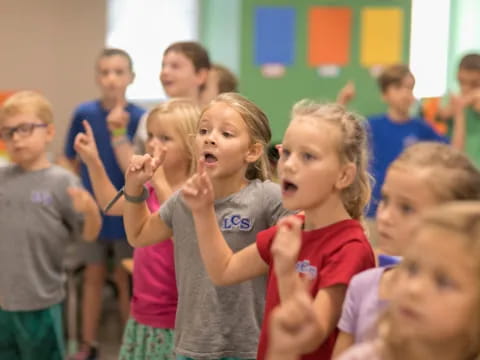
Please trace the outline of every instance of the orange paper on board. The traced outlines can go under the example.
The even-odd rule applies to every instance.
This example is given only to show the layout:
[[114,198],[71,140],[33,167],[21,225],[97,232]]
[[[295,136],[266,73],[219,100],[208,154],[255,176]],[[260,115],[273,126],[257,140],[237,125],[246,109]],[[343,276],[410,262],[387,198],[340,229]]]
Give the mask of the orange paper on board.
[[352,16],[352,10],[347,7],[313,7],[309,9],[308,20],[308,62],[310,66],[333,65],[337,65],[341,66],[345,65],[349,62]]

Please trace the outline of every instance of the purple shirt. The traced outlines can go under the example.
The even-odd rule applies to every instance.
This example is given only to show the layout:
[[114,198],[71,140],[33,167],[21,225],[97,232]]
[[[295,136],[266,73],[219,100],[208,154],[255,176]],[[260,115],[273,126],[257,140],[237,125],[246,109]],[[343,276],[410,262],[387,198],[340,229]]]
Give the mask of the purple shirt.
[[339,360],[380,360],[382,359],[380,355],[379,346],[378,340],[377,342],[370,342],[356,345],[348,349],[337,358]]
[[[133,292],[131,304],[131,312],[134,319],[141,324],[156,328],[174,328],[178,297],[175,277],[174,262],[173,243],[171,238],[158,244],[134,249]],[[151,212],[157,211],[159,207],[159,203],[157,199],[152,186],[147,184],[150,196],[146,202]]]
[[379,287],[381,278],[387,267],[377,267],[360,273],[353,277],[348,287],[338,327],[340,331],[353,335],[355,343],[360,343],[375,337],[376,322],[379,314],[387,305],[388,301],[379,298]]

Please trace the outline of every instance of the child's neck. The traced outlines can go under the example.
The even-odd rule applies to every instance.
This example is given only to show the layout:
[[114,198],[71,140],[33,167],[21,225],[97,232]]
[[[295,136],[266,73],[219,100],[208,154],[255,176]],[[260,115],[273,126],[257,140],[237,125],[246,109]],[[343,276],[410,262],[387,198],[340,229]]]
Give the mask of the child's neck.
[[406,111],[393,108],[390,107],[387,112],[388,116],[393,122],[398,123],[405,123],[409,121],[410,119],[410,115],[408,110]]
[[305,217],[305,221],[304,230],[313,230],[325,227],[332,224],[351,218],[344,206],[339,196],[335,195],[331,195],[324,203],[319,206],[312,208],[308,209],[304,209]]
[[101,101],[102,107],[106,110],[110,111],[111,110],[117,105],[121,104],[123,107],[128,104],[125,98],[120,99],[110,98],[102,98]]
[[248,180],[243,177],[222,179],[211,179],[215,195],[215,200],[221,199],[238,192],[244,188],[248,184]]
[[42,154],[39,158],[34,160],[34,161],[26,163],[18,164],[17,165],[26,171],[36,171],[48,168],[51,166],[51,162],[47,158],[46,154]]
[[405,359],[420,360],[452,360],[465,359],[465,349],[468,348],[468,344],[464,337],[448,341],[444,341],[432,343],[425,343],[420,340],[415,339],[405,347]]

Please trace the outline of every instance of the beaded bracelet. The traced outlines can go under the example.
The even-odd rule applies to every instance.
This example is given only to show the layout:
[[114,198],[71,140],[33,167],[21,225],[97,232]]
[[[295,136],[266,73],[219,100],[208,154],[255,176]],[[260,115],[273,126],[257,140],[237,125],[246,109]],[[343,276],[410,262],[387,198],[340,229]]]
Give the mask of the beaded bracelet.
[[123,136],[126,135],[127,131],[127,128],[123,127],[124,128],[118,128],[111,130],[111,133],[113,137]]
[[111,143],[113,147],[115,147],[123,144],[128,143],[130,142],[128,138],[126,136],[122,136],[120,137],[115,137],[111,139]]

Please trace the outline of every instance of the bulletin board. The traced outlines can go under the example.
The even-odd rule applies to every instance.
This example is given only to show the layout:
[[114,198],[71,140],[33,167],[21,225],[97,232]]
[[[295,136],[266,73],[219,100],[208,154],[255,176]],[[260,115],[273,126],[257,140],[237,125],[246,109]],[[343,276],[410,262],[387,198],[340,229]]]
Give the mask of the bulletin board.
[[411,0],[242,0],[242,16],[240,82],[241,92],[259,105],[269,116],[273,133],[273,141],[280,141],[287,126],[292,105],[301,98],[310,98],[322,101],[335,101],[338,92],[349,80],[356,84],[356,97],[348,106],[364,116],[385,111],[374,77],[380,68],[391,63],[408,63],[411,10]]

